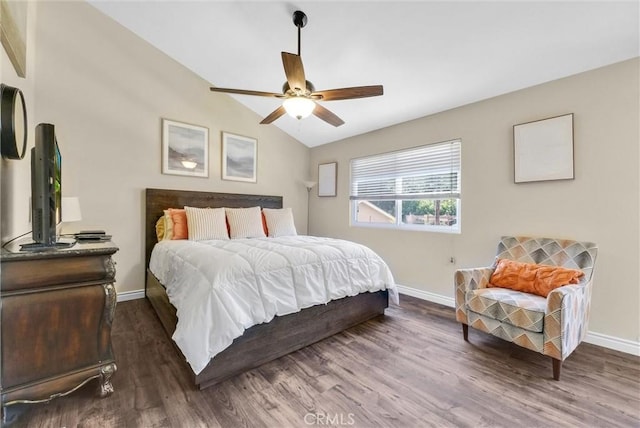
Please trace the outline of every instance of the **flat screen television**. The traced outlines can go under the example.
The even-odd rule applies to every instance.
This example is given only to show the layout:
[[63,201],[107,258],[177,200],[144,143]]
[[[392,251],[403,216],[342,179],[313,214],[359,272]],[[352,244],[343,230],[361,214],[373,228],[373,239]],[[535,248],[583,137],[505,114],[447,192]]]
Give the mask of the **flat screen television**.
[[45,123],[37,124],[35,135],[35,146],[31,151],[31,193],[32,215],[32,235],[33,243],[22,245],[23,250],[57,247],[68,247],[74,244],[66,240],[62,241],[58,239],[57,227],[61,224],[62,200],[62,159],[55,133],[54,125]]

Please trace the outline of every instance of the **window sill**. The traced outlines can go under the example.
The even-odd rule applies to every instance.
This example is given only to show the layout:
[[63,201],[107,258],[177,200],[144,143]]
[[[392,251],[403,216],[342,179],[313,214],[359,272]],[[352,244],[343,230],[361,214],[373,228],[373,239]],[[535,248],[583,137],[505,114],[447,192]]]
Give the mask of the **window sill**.
[[401,225],[393,224],[371,223],[365,223],[351,222],[350,227],[366,228],[373,229],[388,229],[401,231],[422,232],[442,233],[453,234],[461,234],[460,227],[456,228],[452,228],[447,226],[427,226],[405,224]]

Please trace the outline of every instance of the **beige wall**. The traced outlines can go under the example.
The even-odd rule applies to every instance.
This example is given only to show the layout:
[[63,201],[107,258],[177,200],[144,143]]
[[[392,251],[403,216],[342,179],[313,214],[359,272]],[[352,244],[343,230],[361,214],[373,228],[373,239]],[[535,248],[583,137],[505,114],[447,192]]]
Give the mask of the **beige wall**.
[[[513,234],[572,238],[596,242],[600,248],[596,266],[590,331],[638,343],[640,326],[639,229],[640,182],[639,175],[639,62],[638,58],[505,95],[313,149],[311,153],[311,168],[316,169],[318,163],[338,161],[338,196],[334,198],[311,198],[311,234],[346,238],[368,245],[387,260],[399,284],[449,298],[453,297],[453,273],[456,268],[490,265],[493,260],[498,237]],[[462,138],[462,234],[425,233],[349,227],[349,162],[351,158],[450,139]],[[575,180],[519,184],[513,182],[512,125],[574,112]],[[448,263],[452,255],[457,260],[455,265]]]
[[[498,237],[503,234],[533,234],[591,240],[599,244],[590,331],[638,342],[639,338],[639,196],[638,59],[625,62],[509,94],[311,150],[311,164],[308,149],[274,127],[258,125],[260,118],[223,94],[211,94],[206,83],[85,3],[29,3],[27,36],[27,79],[19,79],[2,49],[0,68],[2,82],[21,88],[25,93],[29,116],[29,147],[33,146],[33,131],[37,122],[55,123],[64,158],[64,196],[80,196],[85,221],[75,227],[101,226],[113,234],[119,246],[117,284],[119,293],[143,288],[142,195],[144,187],[152,187],[284,195],[285,205],[293,207],[299,231],[306,230],[306,192],[301,182],[319,163],[338,161],[338,197],[320,199],[311,192],[311,233],[344,238],[368,244],[388,261],[399,284],[449,298],[453,297],[452,278],[455,268],[490,264]],[[463,172],[462,233],[457,235],[357,228],[349,227],[348,179],[350,158],[449,139],[463,139]],[[513,176],[512,125],[566,113],[574,113],[576,180],[514,185]],[[206,179],[161,175],[160,130],[162,117],[203,125],[210,129],[210,177]],[[31,229],[29,221],[29,161],[0,161],[2,242]],[[259,148],[258,185],[220,180],[220,134],[221,130],[257,137]],[[453,255],[456,265],[448,263]]]
[[33,124],[35,113],[35,90],[34,68],[36,56],[35,42],[37,15],[37,7],[35,3],[30,2],[25,5],[27,16],[27,28],[24,29],[27,47],[26,58],[26,78],[19,78],[12,64],[4,49],[0,47],[0,74],[1,82],[7,85],[19,88],[23,93],[27,110],[27,115],[29,124],[27,152],[23,160],[5,160],[0,157],[0,192],[1,196],[0,213],[0,222],[1,242],[5,242],[9,239],[32,230],[29,222],[30,170],[29,152],[34,143],[34,129]]
[[[27,101],[30,111],[29,129],[32,135],[37,123],[48,122],[55,124],[63,159],[63,195],[80,197],[83,220],[73,228],[101,227],[111,233],[120,250],[116,255],[118,293],[144,289],[143,216],[143,189],[148,187],[243,193],[283,195],[285,205],[293,208],[298,230],[306,230],[307,192],[302,183],[309,171],[309,149],[273,126],[258,125],[261,118],[226,95],[210,93],[209,84],[84,2],[37,2],[37,27],[34,22],[29,28],[36,35],[29,47],[35,54],[26,79],[13,79],[16,85],[30,92]],[[161,174],[161,117],[208,127],[210,134],[209,178],[194,178]],[[30,230],[28,211],[30,190],[29,160],[2,162],[2,242]],[[221,181],[220,134],[222,130],[258,138],[258,184]],[[3,70],[11,65],[3,56]]]

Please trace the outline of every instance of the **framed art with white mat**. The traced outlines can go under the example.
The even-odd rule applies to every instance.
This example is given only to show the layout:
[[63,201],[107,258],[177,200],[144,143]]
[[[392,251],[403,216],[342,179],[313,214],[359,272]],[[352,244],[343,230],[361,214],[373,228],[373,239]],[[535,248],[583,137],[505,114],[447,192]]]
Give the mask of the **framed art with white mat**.
[[514,183],[520,183],[542,181],[574,179],[574,166],[573,113],[560,116],[516,125],[513,127],[514,137]]

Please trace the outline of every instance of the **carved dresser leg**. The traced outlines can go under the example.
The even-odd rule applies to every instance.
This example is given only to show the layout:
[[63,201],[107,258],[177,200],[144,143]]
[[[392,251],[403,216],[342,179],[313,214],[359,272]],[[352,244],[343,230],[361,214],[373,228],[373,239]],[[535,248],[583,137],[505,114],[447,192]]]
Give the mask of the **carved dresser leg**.
[[102,398],[106,397],[110,395],[115,391],[111,382],[111,378],[117,369],[115,363],[112,363],[101,368],[101,372],[99,380],[99,396]]

